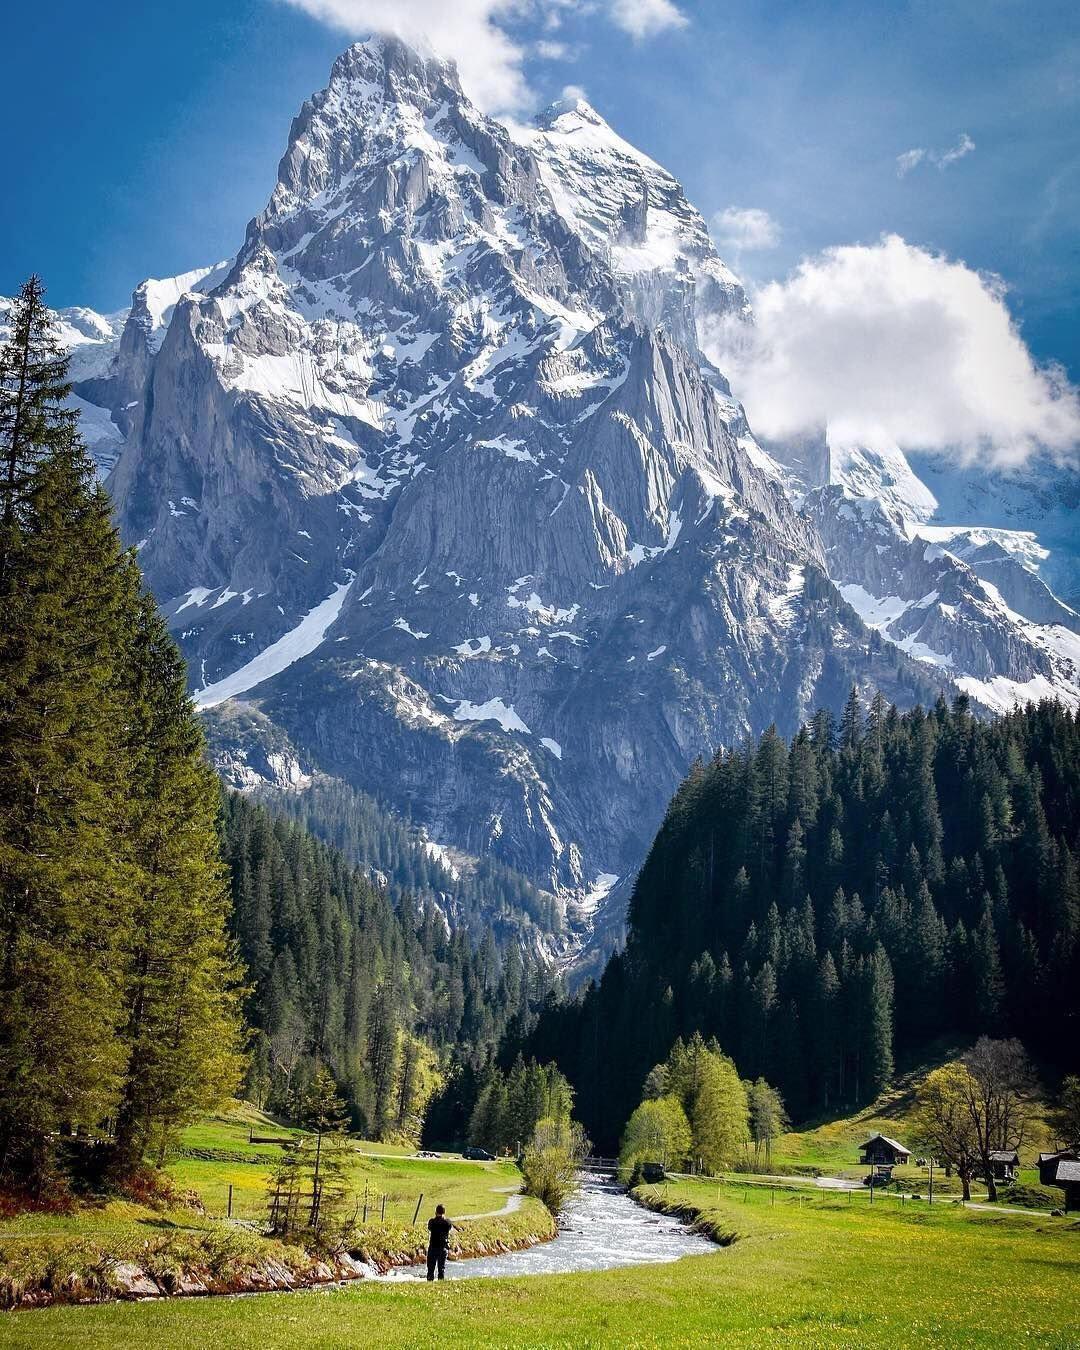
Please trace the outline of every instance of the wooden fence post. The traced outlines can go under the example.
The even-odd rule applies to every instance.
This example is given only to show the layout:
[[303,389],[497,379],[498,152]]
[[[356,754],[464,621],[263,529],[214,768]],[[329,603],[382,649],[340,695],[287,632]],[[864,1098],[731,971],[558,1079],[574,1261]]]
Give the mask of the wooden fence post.
[[416,1208],[414,1213],[413,1224],[416,1224],[422,1202],[425,1194],[421,1192],[417,1202]]

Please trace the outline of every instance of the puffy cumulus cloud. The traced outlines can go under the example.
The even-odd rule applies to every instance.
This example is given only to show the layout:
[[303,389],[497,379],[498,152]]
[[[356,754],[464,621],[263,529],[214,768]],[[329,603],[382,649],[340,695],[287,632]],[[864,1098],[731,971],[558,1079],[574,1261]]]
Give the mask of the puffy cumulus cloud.
[[685,26],[688,22],[685,16],[671,0],[610,0],[609,7],[611,17],[615,24],[636,38],[644,38],[665,30]]
[[731,206],[715,214],[710,223],[712,235],[719,248],[738,253],[772,249],[779,243],[781,232],[780,226],[765,210],[758,208],[740,208]]
[[[487,112],[511,114],[529,106],[533,98],[522,69],[530,45],[521,30],[531,23],[549,32],[560,27],[564,15],[576,11],[585,15],[596,10],[594,0],[283,0],[319,20],[354,37],[372,32],[395,35],[419,48],[456,61],[464,90]],[[637,39],[687,24],[686,18],[672,0],[606,0],[599,12]],[[532,49],[543,59],[564,59],[574,55],[569,47],[555,40],[540,39]]]
[[285,0],[315,18],[352,36],[375,32],[394,35],[419,48],[456,61],[463,87],[478,105],[488,111],[511,111],[527,105],[531,98],[522,69],[525,51],[499,24],[523,9],[520,0],[397,0]]
[[764,285],[754,297],[755,326],[731,324],[710,334],[709,353],[728,374],[756,430],[773,440],[826,428],[830,444],[839,448],[856,445],[936,450],[997,465],[1017,465],[1041,447],[1063,457],[1074,457],[1080,444],[1080,396],[1060,369],[1039,367],[1025,346],[1005,304],[1002,284],[958,263],[890,235],[874,246],[840,246],[803,262],[787,280]]

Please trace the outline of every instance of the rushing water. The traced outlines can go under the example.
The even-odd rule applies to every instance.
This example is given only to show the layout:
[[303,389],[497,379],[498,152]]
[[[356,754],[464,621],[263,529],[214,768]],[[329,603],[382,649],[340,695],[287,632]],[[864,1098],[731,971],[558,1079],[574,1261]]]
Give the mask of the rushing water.
[[[535,1274],[551,1274],[675,1261],[686,1255],[698,1255],[717,1251],[716,1245],[675,1220],[651,1212],[636,1204],[619,1188],[591,1174],[583,1179],[580,1192],[560,1218],[560,1233],[554,1240],[521,1251],[497,1256],[453,1260],[447,1263],[447,1279]],[[416,1278],[412,1270],[397,1273],[406,1278]]]

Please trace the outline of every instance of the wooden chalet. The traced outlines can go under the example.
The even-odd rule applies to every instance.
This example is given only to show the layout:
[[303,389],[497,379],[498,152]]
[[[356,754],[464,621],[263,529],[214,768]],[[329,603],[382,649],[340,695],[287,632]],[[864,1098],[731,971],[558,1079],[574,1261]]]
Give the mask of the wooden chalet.
[[1063,1160],[1058,1162],[1055,1184],[1061,1187],[1064,1191],[1064,1208],[1067,1214],[1070,1210],[1080,1209],[1080,1160]]
[[1062,1150],[1055,1153],[1039,1153],[1038,1164],[1041,1184],[1045,1186],[1058,1186],[1064,1190],[1064,1207],[1066,1211],[1080,1209],[1080,1150],[1074,1148]]
[[907,1164],[912,1156],[910,1151],[897,1141],[881,1134],[877,1134],[865,1142],[860,1148],[860,1162],[864,1165],[872,1167],[890,1167]]
[[992,1150],[989,1156],[992,1175],[996,1181],[1015,1181],[1020,1165],[1018,1154],[1015,1150]]

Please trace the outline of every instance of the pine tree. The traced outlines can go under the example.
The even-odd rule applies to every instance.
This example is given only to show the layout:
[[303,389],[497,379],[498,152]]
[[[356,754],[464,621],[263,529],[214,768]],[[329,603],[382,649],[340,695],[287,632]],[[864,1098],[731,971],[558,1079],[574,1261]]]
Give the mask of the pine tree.
[[31,493],[34,468],[52,454],[66,454],[73,440],[77,415],[64,405],[71,388],[68,378],[68,360],[61,347],[44,300],[45,292],[39,277],[31,276],[23,285],[13,307],[9,339],[0,350],[0,574],[0,595],[4,594],[6,574]]
[[376,1138],[384,1137],[391,1121],[399,1054],[400,1028],[396,996],[389,981],[384,980],[377,989],[369,1017],[368,1040],[368,1057],[374,1093],[372,1127]]
[[12,339],[3,352],[0,456],[6,467],[0,551],[0,862],[0,1175],[47,1177],[51,1138],[61,1126],[94,1123],[114,1105],[124,1058],[115,1034],[119,1017],[118,970],[133,903],[135,878],[123,827],[127,785],[121,672],[127,655],[131,591],[106,499],[59,399],[68,386],[38,284],[22,288]]
[[894,1070],[893,1035],[893,1008],[894,986],[892,968],[880,942],[864,963],[860,1050],[863,1089],[868,1097],[873,1098],[891,1082]]
[[162,1152],[171,1134],[234,1092],[241,1072],[240,975],[226,939],[228,892],[216,828],[219,800],[217,779],[205,758],[203,736],[187,695],[184,664],[152,600],[145,595],[138,604],[138,621],[131,656],[132,740],[131,779],[135,795],[131,811],[131,833],[138,888],[124,988],[126,1070],[115,1138],[115,1163],[121,1172],[135,1166],[151,1142]]

